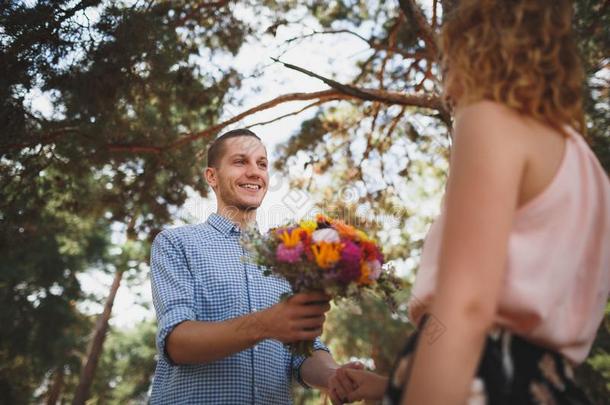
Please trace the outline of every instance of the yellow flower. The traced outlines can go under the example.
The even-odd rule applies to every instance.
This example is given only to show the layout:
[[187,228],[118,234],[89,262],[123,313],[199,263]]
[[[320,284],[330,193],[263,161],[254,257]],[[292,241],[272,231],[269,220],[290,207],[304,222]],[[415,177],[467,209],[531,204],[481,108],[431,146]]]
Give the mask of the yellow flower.
[[312,220],[304,220],[299,223],[300,228],[305,231],[306,231],[308,235],[311,235],[317,228],[317,222]]
[[365,241],[372,241],[372,239],[364,232],[360,230],[356,230],[356,234],[357,234],[360,240]]
[[327,269],[333,266],[340,258],[341,244],[336,242],[326,242],[323,241],[312,244],[311,246],[317,265],[322,268]]
[[301,241],[300,237],[300,233],[301,229],[300,228],[296,228],[291,231],[286,231],[288,230],[283,231],[279,236],[282,241],[287,248],[293,248],[297,246]]

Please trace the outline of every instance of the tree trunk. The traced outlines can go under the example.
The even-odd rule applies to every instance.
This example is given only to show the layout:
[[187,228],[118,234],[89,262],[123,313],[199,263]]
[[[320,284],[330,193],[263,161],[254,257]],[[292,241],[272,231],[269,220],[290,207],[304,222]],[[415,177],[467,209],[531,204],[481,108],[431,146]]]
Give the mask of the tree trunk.
[[55,370],[53,374],[53,379],[52,384],[47,394],[46,405],[56,405],[60,397],[63,388],[64,378],[64,366],[62,365]]
[[87,356],[81,371],[79,382],[74,397],[72,405],[84,405],[89,396],[89,392],[93,381],[97,365],[102,351],[103,345],[109,325],[109,321],[115,297],[121,282],[123,272],[119,270],[115,274],[114,278],[104,309],[97,322]]

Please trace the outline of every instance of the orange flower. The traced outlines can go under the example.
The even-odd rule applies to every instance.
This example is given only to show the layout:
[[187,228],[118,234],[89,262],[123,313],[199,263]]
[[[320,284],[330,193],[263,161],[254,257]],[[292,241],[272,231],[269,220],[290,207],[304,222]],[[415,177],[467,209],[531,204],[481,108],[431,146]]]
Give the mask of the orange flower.
[[297,246],[301,241],[300,235],[301,233],[301,228],[296,228],[290,231],[286,230],[279,234],[279,236],[282,241],[287,248],[293,248]]
[[364,262],[361,267],[361,272],[360,277],[358,280],[358,284],[363,285],[369,285],[373,282],[370,278],[371,271],[367,263],[365,262]]
[[332,226],[337,230],[341,237],[345,237],[354,240],[358,239],[358,230],[352,226],[345,224],[343,221],[339,220],[335,220],[332,222]]
[[332,219],[327,216],[323,214],[320,213],[316,215],[316,221],[321,223],[325,222],[329,224],[332,222]]
[[325,269],[331,268],[335,264],[339,261],[340,257],[341,248],[341,244],[336,242],[326,242],[323,241],[312,244],[311,248],[314,255],[315,260],[318,266]]

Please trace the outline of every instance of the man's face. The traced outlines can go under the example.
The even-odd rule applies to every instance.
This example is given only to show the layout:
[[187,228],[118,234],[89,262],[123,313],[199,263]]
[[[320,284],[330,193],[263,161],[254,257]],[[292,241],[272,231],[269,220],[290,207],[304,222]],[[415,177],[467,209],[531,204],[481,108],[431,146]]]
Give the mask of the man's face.
[[206,173],[206,178],[216,193],[219,203],[229,207],[234,207],[241,211],[255,209],[260,206],[267,191],[268,183],[268,165],[266,149],[260,141],[253,137],[244,136],[227,139],[223,146],[223,152],[217,168],[207,168]]

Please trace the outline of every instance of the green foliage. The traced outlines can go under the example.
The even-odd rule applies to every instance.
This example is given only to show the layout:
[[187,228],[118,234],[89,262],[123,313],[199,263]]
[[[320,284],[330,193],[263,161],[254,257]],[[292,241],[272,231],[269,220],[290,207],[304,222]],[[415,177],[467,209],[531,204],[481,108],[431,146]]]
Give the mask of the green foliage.
[[353,24],[360,24],[368,18],[371,7],[370,2],[354,0],[337,0],[329,1],[317,0],[311,2],[308,5],[314,15],[323,27],[330,27],[334,24],[339,24],[346,21]]
[[[292,180],[294,186],[308,187],[322,210],[330,213],[348,203],[354,206],[354,211],[371,215],[379,223],[375,233],[390,259],[406,259],[408,278],[412,280],[418,263],[425,230],[435,213],[431,206],[438,206],[446,171],[449,146],[446,127],[424,110],[414,108],[402,109],[367,103],[338,107],[334,105],[321,107],[313,118],[303,122],[301,128],[279,151],[290,159],[286,165],[278,165],[278,169],[306,161],[305,174]],[[399,25],[396,39],[391,36],[398,12],[380,7],[356,17],[347,15],[358,12],[357,6],[347,11],[344,3],[337,2],[322,13],[314,7],[325,26],[358,31],[360,26],[373,26],[367,40],[376,45],[372,53],[355,62],[360,70],[352,83],[373,88],[438,92],[440,81],[439,69],[434,65],[414,64],[405,56],[420,53],[421,41],[414,41],[413,22]],[[610,12],[608,2],[591,0],[575,1],[575,24],[587,76],[586,88],[584,89],[589,141],[606,170],[610,171],[610,108],[607,55],[610,48]],[[387,335],[402,341],[395,325],[387,319],[379,318],[376,311],[366,310],[359,317],[334,308],[326,325],[327,337],[332,340],[333,351],[343,362],[352,357],[373,358],[371,342],[380,339],[370,331],[387,331]],[[610,396],[609,385],[610,344],[607,326],[610,318],[608,314],[593,346],[589,361],[579,369],[578,378],[592,398],[601,404]],[[422,75],[427,69],[433,76],[424,80]],[[387,167],[393,165],[399,168],[398,174]],[[342,21],[330,21],[335,16]]]
[[[236,19],[230,9],[194,1],[150,2],[108,2],[86,0],[66,1],[9,2],[0,7],[0,190],[0,251],[4,259],[0,266],[0,299],[2,303],[0,341],[0,397],[11,403],[26,403],[52,389],[54,375],[61,374],[68,387],[75,384],[93,323],[79,312],[79,305],[89,299],[83,295],[77,276],[84,271],[126,271],[147,260],[148,241],[185,201],[187,186],[204,195],[208,192],[201,177],[202,155],[208,140],[203,138],[177,147],[178,140],[217,123],[226,94],[240,85],[239,75],[232,69],[223,72],[201,61],[214,55],[234,55],[252,28]],[[139,237],[143,243],[131,242],[117,256],[110,247],[111,232],[121,222],[131,241]],[[52,104],[48,111],[36,111],[29,100],[40,90]],[[147,390],[134,385],[133,396]],[[143,354],[152,362],[152,353]]]
[[594,403],[604,403],[609,396],[610,392],[610,303],[607,302],[604,321],[599,329],[590,354],[585,363],[576,370],[576,376],[583,386]]
[[[412,22],[403,18],[396,2],[348,0],[306,2],[258,0],[240,2],[240,6],[268,14],[272,26],[264,27],[237,19],[234,2],[162,1],[45,0],[33,2],[5,2],[0,9],[0,249],[3,259],[0,265],[0,323],[0,398],[11,403],[42,402],[57,375],[64,376],[62,401],[68,401],[77,381],[93,320],[78,310],[85,300],[77,276],[91,270],[136,272],[146,259],[149,240],[172,219],[192,188],[204,197],[208,193],[200,173],[208,138],[196,135],[219,122],[225,103],[231,102],[243,79],[238,71],[215,66],[216,59],[231,59],[248,39],[261,40],[263,31],[273,35],[280,25],[295,25],[291,14],[296,8],[317,19],[322,30],[351,30],[364,37],[372,48],[352,59],[358,71],[350,81],[357,86],[402,92],[440,93],[440,69],[422,55],[423,45]],[[387,257],[401,263],[408,280],[413,279],[427,225],[437,210],[447,168],[449,142],[446,124],[428,109],[356,102],[326,103],[279,151],[278,170],[305,163],[304,176],[293,179],[295,185],[309,188],[321,207],[331,214],[348,211],[367,216],[368,224],[383,246]],[[607,0],[577,0],[575,23],[588,78],[585,93],[589,140],[606,170],[610,170],[608,54],[610,47],[610,12]],[[325,337],[341,362],[360,357],[384,373],[409,329],[403,315],[393,316],[377,301],[366,302],[359,316],[340,306],[330,313]],[[145,322],[129,331],[111,331],[92,391],[94,403],[135,403],[144,399],[154,366],[154,326]],[[607,314],[605,328],[601,328],[587,364],[578,371],[591,396],[602,402],[610,395],[610,343]],[[130,239],[119,254],[113,254],[112,231],[118,226]],[[30,104],[38,90],[48,97],[52,107],[43,114]],[[297,404],[320,398],[312,391],[297,396]]]
[[[80,364],[79,351],[85,343],[83,338],[89,331],[91,323],[76,310],[76,303],[83,298],[76,275],[90,266],[101,265],[105,250],[108,245],[107,225],[104,221],[80,217],[71,210],[72,195],[68,187],[64,194],[60,192],[49,194],[44,191],[55,188],[63,179],[49,171],[38,178],[30,196],[19,195],[10,206],[2,208],[0,243],[3,259],[0,265],[0,300],[3,304],[0,319],[3,325],[0,332],[0,396],[12,403],[26,403],[47,372],[61,364],[76,370]],[[18,196],[7,187],[8,195]]]
[[[378,372],[385,375],[389,374],[394,362],[396,353],[400,351],[407,336],[413,331],[413,327],[408,323],[405,304],[401,305],[396,313],[391,312],[384,301],[370,296],[355,308],[342,304],[333,308],[328,317],[328,325],[325,329],[324,340],[331,347],[333,354],[338,361],[346,362],[353,358],[371,360],[373,364],[367,364]],[[408,297],[406,289],[400,296],[400,301],[405,302]]]
[[[200,13],[196,2],[164,2],[127,6],[121,3],[67,2],[40,2],[32,7],[14,4],[4,10],[3,57],[7,68],[0,87],[3,96],[2,121],[7,124],[0,135],[0,151],[6,164],[13,166],[28,159],[27,150],[37,150],[41,165],[48,165],[74,178],[89,173],[109,186],[95,190],[99,202],[114,220],[124,222],[137,218],[136,229],[152,233],[170,219],[172,209],[185,203],[187,185],[205,195],[207,191],[201,176],[202,161],[197,152],[205,149],[206,140],[196,140],[187,147],[174,146],[174,142],[190,133],[194,133],[216,123],[225,96],[229,89],[239,86],[239,78],[234,69],[221,73],[214,69],[206,70],[199,61],[209,53],[236,53],[249,28],[236,20],[229,10],[212,8]],[[54,114],[50,118],[31,112],[24,101],[27,92],[38,87],[52,98]],[[39,172],[29,164],[15,170],[24,182],[32,182]],[[99,14],[97,21],[91,21],[89,15]]]
[[99,373],[92,388],[92,394],[91,403],[96,404],[120,405],[127,404],[138,404],[146,402],[148,392],[156,364],[155,356],[156,352],[155,340],[156,330],[156,322],[147,321],[136,325],[130,329],[117,331],[112,330],[105,344],[105,349],[99,365]]
[[610,80],[608,74],[608,53],[610,49],[610,6],[607,2],[596,0],[580,0],[575,2],[575,28],[578,35],[578,43],[585,69],[587,78],[585,92],[585,110],[587,115],[588,137],[597,156],[608,173],[610,173],[610,129]]

